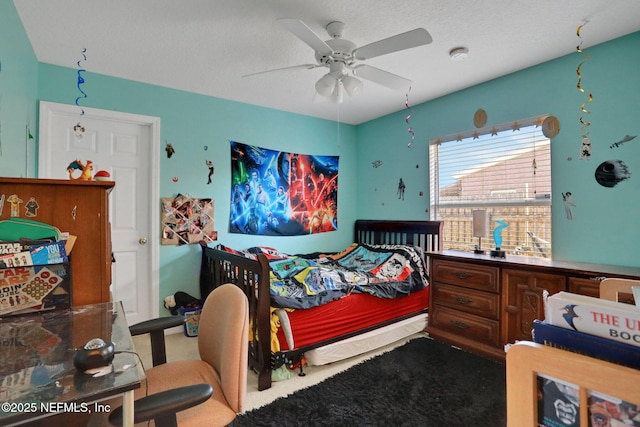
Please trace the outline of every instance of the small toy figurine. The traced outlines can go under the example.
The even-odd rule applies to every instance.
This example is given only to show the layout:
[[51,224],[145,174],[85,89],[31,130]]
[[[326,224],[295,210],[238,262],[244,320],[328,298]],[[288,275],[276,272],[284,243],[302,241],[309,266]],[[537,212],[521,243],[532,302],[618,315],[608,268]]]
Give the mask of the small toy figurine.
[[104,170],[100,170],[94,175],[93,179],[97,181],[107,181],[111,180],[111,176],[110,173]]
[[[69,180],[73,180],[92,181],[92,174],[93,168],[91,160],[87,160],[86,165],[82,163],[82,161],[76,159],[76,160],[70,163],[67,167],[67,171],[69,175]],[[82,171],[78,177],[74,177],[73,174],[77,170]]]

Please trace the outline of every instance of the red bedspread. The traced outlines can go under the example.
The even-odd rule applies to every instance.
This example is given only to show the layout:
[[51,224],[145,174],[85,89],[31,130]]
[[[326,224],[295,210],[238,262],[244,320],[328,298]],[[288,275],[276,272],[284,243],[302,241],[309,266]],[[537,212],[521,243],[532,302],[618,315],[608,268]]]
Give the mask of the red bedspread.
[[[288,313],[296,349],[302,347],[372,326],[378,325],[392,319],[423,311],[428,307],[429,287],[404,297],[392,299],[381,298],[361,293],[354,293],[348,296],[317,307],[306,309],[299,309]],[[279,328],[277,334],[282,352],[289,349],[282,328]]]

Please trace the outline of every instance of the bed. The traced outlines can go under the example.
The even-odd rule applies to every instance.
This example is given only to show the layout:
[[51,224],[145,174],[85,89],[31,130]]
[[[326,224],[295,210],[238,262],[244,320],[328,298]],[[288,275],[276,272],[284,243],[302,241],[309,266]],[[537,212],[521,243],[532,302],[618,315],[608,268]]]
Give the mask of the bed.
[[[258,390],[264,390],[271,387],[272,371],[277,369],[285,363],[302,367],[301,358],[312,364],[325,364],[361,353],[384,345],[423,329],[426,325],[429,286],[424,287],[399,298],[380,298],[365,292],[353,292],[328,302],[309,308],[284,309],[279,299],[271,294],[271,280],[273,274],[268,253],[259,253],[250,258],[245,255],[225,250],[223,246],[211,247],[202,242],[202,259],[200,279],[200,292],[203,299],[214,289],[224,283],[232,283],[240,287],[248,297],[250,310],[250,346],[249,365],[258,375]],[[402,250],[416,250],[424,267],[424,275],[428,278],[424,252],[442,249],[442,221],[357,220],[354,229],[354,247],[376,250],[380,247]],[[330,254],[337,258],[344,254]]]

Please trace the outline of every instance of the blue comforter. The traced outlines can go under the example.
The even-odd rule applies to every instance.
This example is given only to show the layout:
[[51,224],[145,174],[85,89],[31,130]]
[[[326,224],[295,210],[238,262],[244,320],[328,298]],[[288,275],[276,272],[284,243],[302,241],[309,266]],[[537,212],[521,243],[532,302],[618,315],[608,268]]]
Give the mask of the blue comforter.
[[288,255],[269,248],[255,247],[240,252],[246,255],[264,253],[270,261],[271,271],[270,283],[271,305],[275,307],[301,309],[318,306],[355,292],[367,293],[382,298],[398,298],[424,288],[429,284],[423,255],[419,248],[405,245],[374,245],[358,244],[349,247],[338,254],[326,255]]

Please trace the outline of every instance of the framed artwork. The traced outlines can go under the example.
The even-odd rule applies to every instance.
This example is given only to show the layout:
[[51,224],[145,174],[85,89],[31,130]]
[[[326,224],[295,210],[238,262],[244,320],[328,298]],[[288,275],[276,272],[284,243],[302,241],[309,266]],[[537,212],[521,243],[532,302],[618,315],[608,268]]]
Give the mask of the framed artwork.
[[207,198],[195,198],[179,194],[174,198],[162,198],[162,209],[161,230],[162,234],[161,243],[164,245],[180,245],[197,243],[203,240],[207,242],[212,242],[217,240],[217,233],[214,229],[214,200]]

